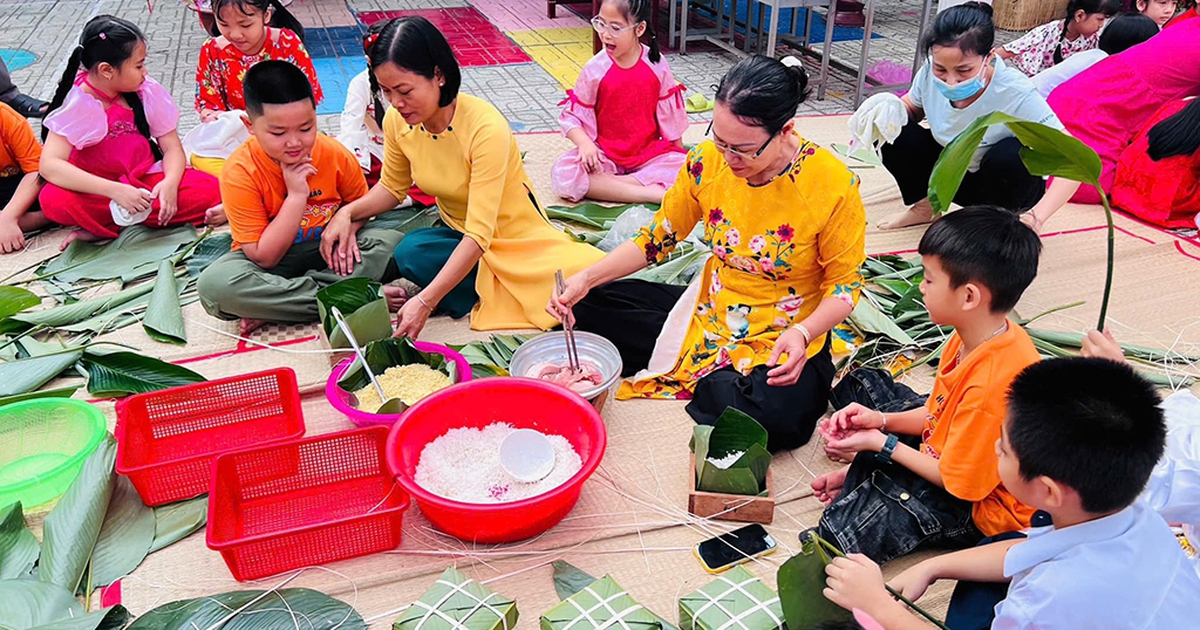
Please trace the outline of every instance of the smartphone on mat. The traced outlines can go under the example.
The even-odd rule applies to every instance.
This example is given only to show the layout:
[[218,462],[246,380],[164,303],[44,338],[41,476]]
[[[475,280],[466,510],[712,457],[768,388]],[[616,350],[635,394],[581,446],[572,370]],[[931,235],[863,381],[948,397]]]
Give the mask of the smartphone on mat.
[[705,570],[712,574],[719,573],[753,558],[770,554],[776,549],[776,542],[761,524],[752,524],[733,531],[704,541],[696,545],[694,552]]

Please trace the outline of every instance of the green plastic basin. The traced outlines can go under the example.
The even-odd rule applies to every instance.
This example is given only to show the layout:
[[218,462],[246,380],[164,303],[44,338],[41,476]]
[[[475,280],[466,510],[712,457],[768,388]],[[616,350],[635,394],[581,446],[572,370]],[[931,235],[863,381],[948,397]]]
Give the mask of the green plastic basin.
[[87,457],[97,449],[107,430],[106,418],[99,409],[84,401],[62,398],[28,400],[0,407],[0,507],[19,501],[27,508],[42,504],[61,496],[75,478]]

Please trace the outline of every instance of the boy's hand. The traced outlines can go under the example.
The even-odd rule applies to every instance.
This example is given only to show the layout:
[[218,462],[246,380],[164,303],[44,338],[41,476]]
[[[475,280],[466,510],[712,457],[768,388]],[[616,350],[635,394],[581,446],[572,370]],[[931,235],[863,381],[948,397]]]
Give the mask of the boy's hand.
[[896,576],[889,584],[893,589],[911,601],[916,601],[925,594],[929,587],[937,578],[928,571],[928,562],[921,562]]
[[1119,344],[1108,330],[1102,331],[1092,330],[1087,333],[1082,342],[1081,354],[1085,357],[1106,359],[1120,363],[1126,363],[1126,358]]
[[158,215],[158,221],[160,226],[164,226],[176,215],[178,208],[178,184],[173,185],[169,184],[164,180],[155,186],[152,190],[152,195],[158,199],[160,205]]
[[306,157],[294,164],[282,165],[281,167],[289,195],[299,195],[307,198],[310,191],[307,179],[318,171],[312,164],[312,157]]
[[353,273],[355,264],[361,261],[361,253],[357,245],[356,235],[358,227],[349,217],[349,213],[337,212],[328,222],[322,231],[320,248],[321,254],[328,267],[338,274],[344,276]]
[[821,423],[822,434],[829,442],[842,439],[857,431],[873,429],[881,429],[884,425],[884,418],[882,413],[864,406],[858,403],[853,403],[836,412],[827,420]]
[[598,146],[594,142],[590,142],[578,148],[578,160],[584,167],[588,173],[595,173],[599,172],[601,163],[600,150]]
[[826,453],[830,456],[845,461],[852,461],[859,452],[880,452],[885,444],[887,436],[877,429],[856,431],[841,439],[828,441],[825,447]]
[[851,554],[845,557],[836,558],[825,567],[827,582],[823,594],[827,599],[848,610],[858,609],[877,617],[880,609],[885,609],[893,603],[892,597],[886,590],[881,571],[878,565],[862,554]]
[[26,242],[22,231],[17,221],[12,219],[0,218],[0,252],[6,254],[15,252],[24,249]]

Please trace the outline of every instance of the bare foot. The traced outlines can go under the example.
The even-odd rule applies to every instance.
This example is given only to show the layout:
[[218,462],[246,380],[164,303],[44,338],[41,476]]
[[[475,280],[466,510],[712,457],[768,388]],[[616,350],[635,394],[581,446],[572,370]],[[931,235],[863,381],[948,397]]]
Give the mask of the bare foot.
[[212,227],[223,225],[227,223],[227,219],[223,204],[219,204],[205,211],[205,224]]
[[827,506],[835,500],[841,492],[846,479],[849,467],[847,466],[821,476],[815,479],[811,484],[815,497]]
[[64,250],[73,242],[77,240],[87,242],[94,242],[104,240],[104,237],[98,236],[80,228],[76,228],[66,236],[60,245],[60,251]]
[[383,287],[384,294],[389,311],[396,312],[408,301],[409,294],[405,287],[399,286],[388,285]]
[[880,221],[877,225],[881,230],[890,230],[931,223],[933,216],[933,209],[927,198],[915,204],[907,210],[891,214]]
[[247,337],[254,331],[268,323],[268,322],[260,320],[246,318],[240,319],[240,335],[243,337]]

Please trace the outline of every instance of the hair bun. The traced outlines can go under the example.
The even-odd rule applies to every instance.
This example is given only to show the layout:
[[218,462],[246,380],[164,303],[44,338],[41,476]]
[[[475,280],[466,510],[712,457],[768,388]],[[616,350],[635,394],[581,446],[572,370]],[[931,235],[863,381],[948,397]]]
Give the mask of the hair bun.
[[798,89],[801,94],[807,94],[809,79],[808,74],[801,59],[793,55],[788,55],[779,60],[788,70],[797,82]]
[[988,2],[976,1],[971,1],[963,4],[962,6],[970,7],[986,13],[990,17],[994,17],[994,8],[992,4]]

